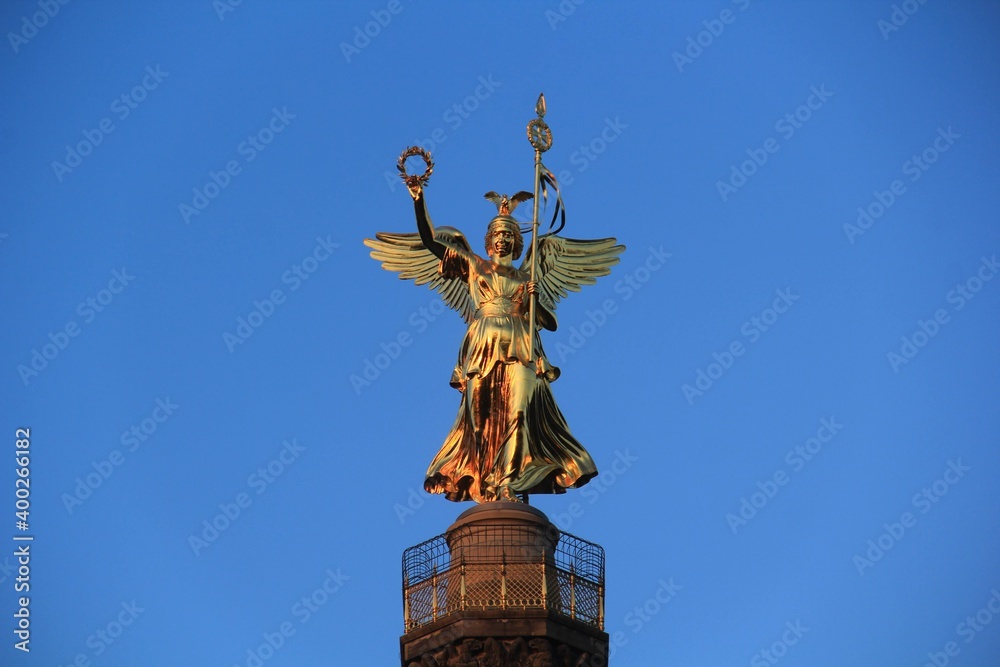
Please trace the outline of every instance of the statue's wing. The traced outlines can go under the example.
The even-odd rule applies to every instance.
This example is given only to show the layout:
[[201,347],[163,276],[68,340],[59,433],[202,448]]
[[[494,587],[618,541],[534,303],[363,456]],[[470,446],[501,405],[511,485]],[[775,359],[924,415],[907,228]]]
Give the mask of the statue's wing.
[[[618,245],[615,238],[588,240],[579,240],[550,235],[538,238],[538,261],[536,278],[543,299],[554,305],[571,292],[578,292],[583,285],[591,285],[596,283],[597,278],[608,275],[611,267],[619,263],[619,256],[625,249],[623,245]],[[521,269],[529,272],[532,261],[530,247]]]
[[[401,279],[412,279],[419,285],[427,285],[441,294],[445,303],[460,314],[467,323],[472,321],[475,309],[469,290],[467,282],[459,278],[445,278],[439,271],[440,261],[436,256],[424,247],[417,233],[394,233],[378,232],[375,239],[364,239],[365,245],[372,249],[370,256],[380,262],[384,269],[399,273]],[[463,234],[456,229],[449,227],[437,227],[435,231],[435,238],[442,243],[471,252],[469,245]]]

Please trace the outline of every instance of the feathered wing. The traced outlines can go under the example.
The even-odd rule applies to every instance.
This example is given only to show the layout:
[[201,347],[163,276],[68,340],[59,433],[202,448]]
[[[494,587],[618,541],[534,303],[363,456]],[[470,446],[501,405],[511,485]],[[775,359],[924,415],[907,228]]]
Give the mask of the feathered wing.
[[[579,240],[550,235],[538,237],[538,259],[536,279],[543,300],[554,305],[561,299],[567,296],[569,292],[579,292],[582,286],[595,284],[598,277],[609,275],[611,267],[619,263],[619,255],[626,249],[613,238],[586,240]],[[530,273],[531,259],[530,247],[521,269]]]
[[519,191],[509,198],[512,204],[511,208],[510,206],[511,212],[520,203],[532,200],[534,196],[531,192],[523,191]]
[[[460,314],[467,324],[472,321],[475,309],[469,290],[467,282],[459,278],[445,278],[439,271],[440,261],[436,256],[424,247],[417,233],[394,233],[378,232],[375,239],[364,239],[365,245],[372,249],[370,256],[381,263],[382,268],[399,273],[399,278],[412,280],[419,285],[427,285],[441,294],[445,303]],[[471,252],[468,242],[459,230],[449,227],[437,227],[435,231],[435,238],[442,243]]]
[[493,202],[497,206],[498,210],[500,206],[503,199],[502,195],[501,195],[494,191],[490,191],[484,194],[484,198]]

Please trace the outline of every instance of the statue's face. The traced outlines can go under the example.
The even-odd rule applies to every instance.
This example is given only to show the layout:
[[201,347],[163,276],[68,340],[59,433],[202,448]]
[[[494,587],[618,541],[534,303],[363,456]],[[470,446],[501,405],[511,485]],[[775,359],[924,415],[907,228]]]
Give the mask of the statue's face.
[[499,257],[504,257],[510,255],[514,252],[515,246],[516,236],[513,231],[505,229],[497,229],[492,236],[492,254]]

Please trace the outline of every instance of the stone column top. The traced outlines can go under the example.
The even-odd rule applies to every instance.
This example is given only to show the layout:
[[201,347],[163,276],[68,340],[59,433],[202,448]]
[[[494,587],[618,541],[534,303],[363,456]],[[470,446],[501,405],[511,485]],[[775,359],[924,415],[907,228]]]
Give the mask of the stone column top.
[[546,515],[540,510],[523,503],[518,502],[496,501],[496,502],[478,504],[462,513],[448,529],[448,533],[467,525],[483,522],[503,522],[532,523],[547,528],[552,525]]

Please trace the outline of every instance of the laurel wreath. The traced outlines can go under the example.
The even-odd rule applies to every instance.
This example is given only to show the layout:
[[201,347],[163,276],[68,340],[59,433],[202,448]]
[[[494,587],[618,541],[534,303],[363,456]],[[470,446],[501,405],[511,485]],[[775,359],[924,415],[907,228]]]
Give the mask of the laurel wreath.
[[423,160],[426,166],[424,173],[416,177],[422,187],[426,185],[433,171],[434,166],[430,152],[418,146],[411,146],[402,152],[397,162],[397,168],[403,181],[406,182],[413,176],[407,173],[405,163],[408,158],[415,156],[420,156]]

